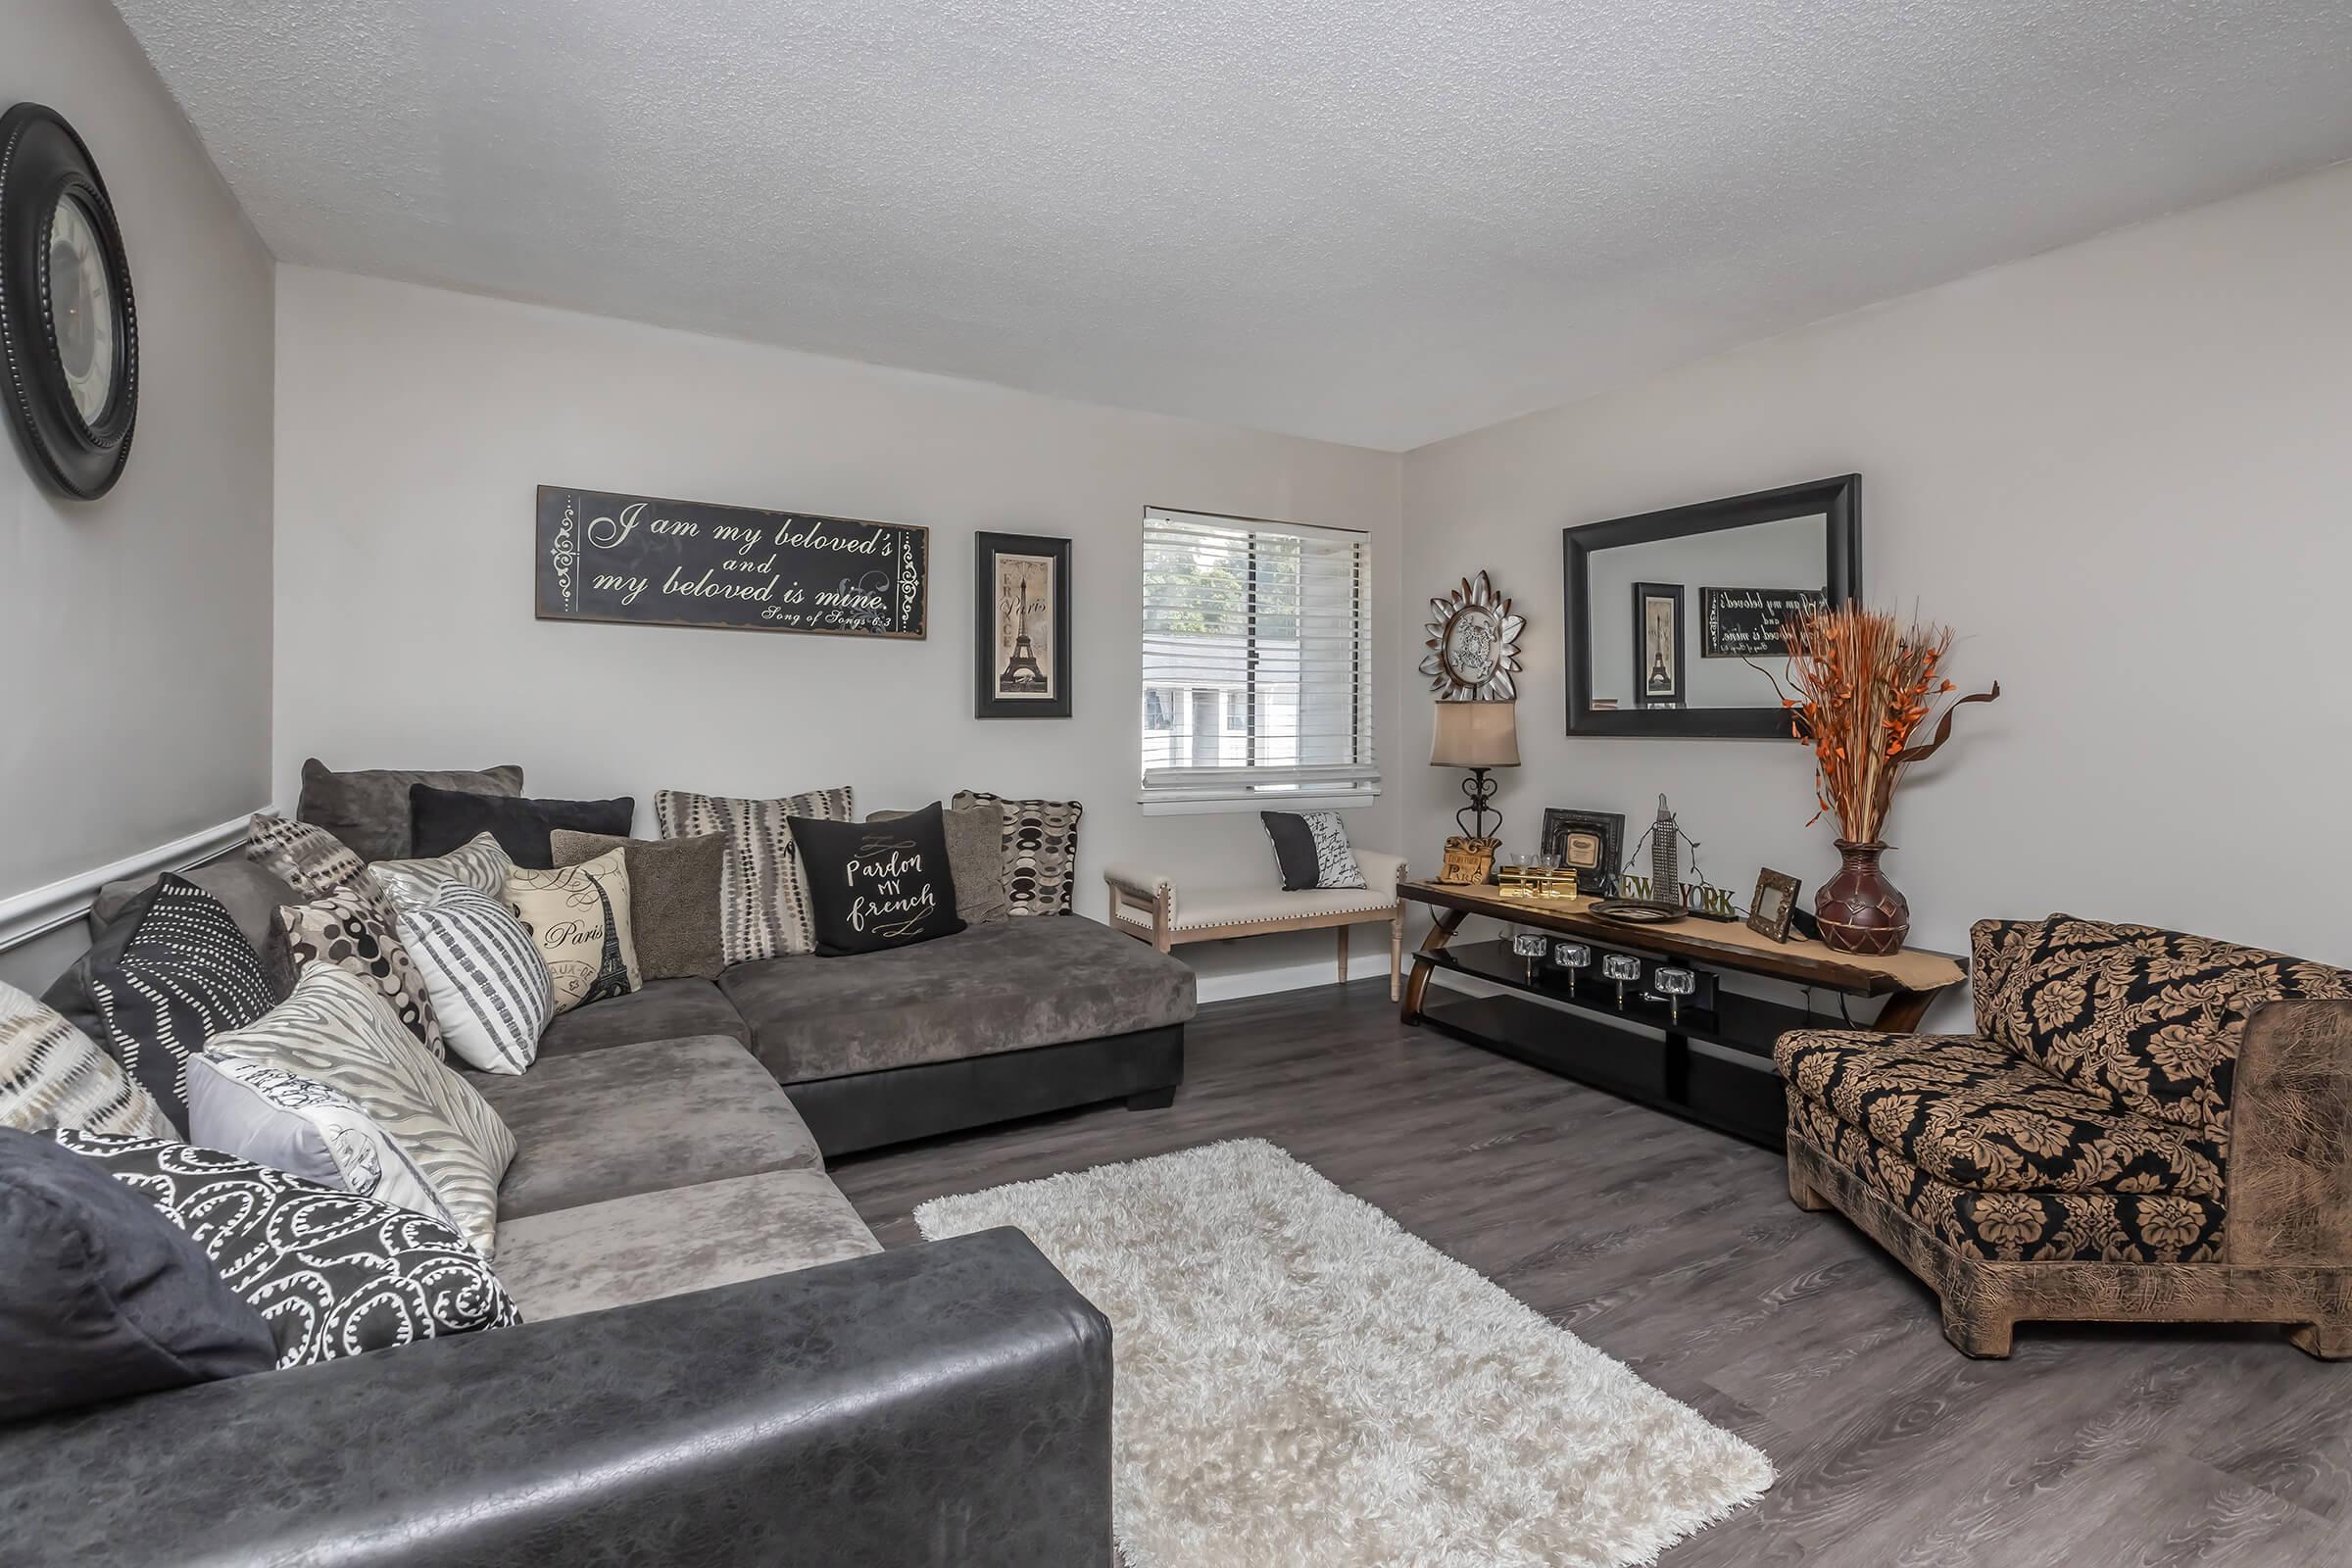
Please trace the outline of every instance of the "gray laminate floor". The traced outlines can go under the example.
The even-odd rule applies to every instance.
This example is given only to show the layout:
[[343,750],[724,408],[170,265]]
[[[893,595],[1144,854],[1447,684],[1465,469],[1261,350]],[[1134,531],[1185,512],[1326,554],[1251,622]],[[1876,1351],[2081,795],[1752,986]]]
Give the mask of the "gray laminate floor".
[[1943,1342],[1932,1297],[1838,1217],[1791,1207],[1778,1157],[1398,1022],[1380,982],[1204,1007],[1188,1038],[1188,1083],[1170,1110],[1096,1109],[838,1162],[835,1178],[887,1246],[918,1239],[908,1213],[923,1199],[1243,1136],[1265,1137],[1653,1382],[1766,1449],[1781,1477],[1761,1504],[1665,1553],[1667,1568],[1803,1563],[1815,1568],[2231,1564],[2270,1568],[2352,1564],[2352,1363],[2323,1366],[2264,1330],[2020,1328],[2012,1361],[1968,1362]]

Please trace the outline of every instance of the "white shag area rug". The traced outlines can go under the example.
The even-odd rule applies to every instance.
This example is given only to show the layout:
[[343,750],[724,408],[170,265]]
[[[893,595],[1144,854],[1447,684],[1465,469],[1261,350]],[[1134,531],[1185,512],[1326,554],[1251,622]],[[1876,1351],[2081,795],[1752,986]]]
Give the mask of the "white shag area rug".
[[1233,1142],[926,1202],[914,1214],[926,1238],[1018,1225],[1114,1326],[1114,1514],[1128,1568],[1600,1568],[1652,1562],[1666,1546],[1755,1499],[1774,1480],[1766,1457],[1262,1140]]

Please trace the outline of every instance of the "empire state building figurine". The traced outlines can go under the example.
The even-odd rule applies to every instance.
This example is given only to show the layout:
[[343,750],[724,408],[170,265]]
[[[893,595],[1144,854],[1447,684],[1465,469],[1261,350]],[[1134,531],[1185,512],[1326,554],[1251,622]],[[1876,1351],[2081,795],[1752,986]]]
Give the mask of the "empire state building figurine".
[[1027,613],[1031,604],[1026,572],[1022,570],[1015,608],[1016,634],[1013,652],[999,678],[999,691],[1010,693],[1033,691],[1046,686],[1047,679],[1036,659],[1027,627]]

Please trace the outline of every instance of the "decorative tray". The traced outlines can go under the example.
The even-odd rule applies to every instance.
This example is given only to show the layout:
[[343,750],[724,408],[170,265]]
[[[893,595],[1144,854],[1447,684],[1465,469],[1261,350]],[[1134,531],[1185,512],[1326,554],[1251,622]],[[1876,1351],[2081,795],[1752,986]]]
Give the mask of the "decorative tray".
[[1649,900],[1612,899],[1599,902],[1592,906],[1592,913],[1599,917],[1630,924],[1650,924],[1665,923],[1685,918],[1690,912],[1680,905]]

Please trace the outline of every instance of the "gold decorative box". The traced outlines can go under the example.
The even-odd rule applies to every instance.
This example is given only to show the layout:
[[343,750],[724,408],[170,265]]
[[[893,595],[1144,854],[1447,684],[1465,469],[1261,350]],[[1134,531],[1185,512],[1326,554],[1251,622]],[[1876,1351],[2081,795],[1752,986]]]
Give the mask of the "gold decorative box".
[[1496,869],[1497,895],[1502,898],[1560,903],[1574,902],[1579,896],[1577,871],[1571,867],[1548,867],[1505,865]]

